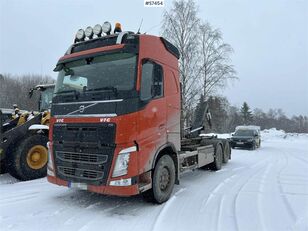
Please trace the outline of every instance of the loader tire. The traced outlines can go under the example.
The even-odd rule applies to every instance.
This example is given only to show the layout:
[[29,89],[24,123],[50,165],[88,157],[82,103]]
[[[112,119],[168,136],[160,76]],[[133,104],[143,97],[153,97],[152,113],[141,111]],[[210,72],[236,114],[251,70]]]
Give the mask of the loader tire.
[[6,164],[5,160],[6,159],[0,161],[0,174],[3,174],[7,172]]
[[210,169],[216,171],[221,169],[223,160],[223,153],[221,144],[217,143],[219,144],[216,145],[215,152],[214,162],[209,165]]
[[225,142],[224,146],[223,155],[223,163],[227,163],[229,161],[231,152],[229,142],[227,142],[229,141]]
[[32,135],[24,140],[18,144],[13,152],[9,155],[8,162],[8,170],[11,175],[18,179],[23,181],[41,178],[47,175],[47,159],[48,161],[47,147],[46,147],[48,140],[47,136],[38,134]]
[[155,203],[159,204],[163,203],[169,199],[172,193],[175,181],[175,167],[173,159],[168,155],[163,155],[158,161],[154,169],[152,181],[152,188],[142,194],[143,197],[146,201]]

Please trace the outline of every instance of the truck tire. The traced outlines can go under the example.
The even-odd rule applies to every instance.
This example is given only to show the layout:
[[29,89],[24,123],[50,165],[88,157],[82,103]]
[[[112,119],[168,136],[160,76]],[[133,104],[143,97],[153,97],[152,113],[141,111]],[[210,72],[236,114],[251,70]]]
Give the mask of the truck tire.
[[210,169],[216,171],[221,169],[222,165],[223,157],[223,153],[221,144],[217,143],[216,145],[215,152],[214,162],[210,164]]
[[229,161],[230,157],[230,146],[228,140],[227,143],[226,141],[224,145],[223,156],[223,163],[227,163]]
[[47,163],[48,157],[46,143],[47,145],[48,140],[47,136],[43,135],[35,134],[37,135],[32,135],[21,142],[21,143],[17,144],[15,150],[8,156],[8,160],[7,165],[9,173],[16,178],[23,181],[41,178],[47,175]]
[[175,167],[173,159],[168,155],[163,155],[158,161],[155,167],[153,172],[152,183],[152,188],[149,190],[143,193],[142,195],[145,200],[149,202],[153,202],[159,204],[163,203],[169,199],[172,193],[175,181]]
[[0,174],[3,174],[7,172],[6,166],[5,159],[4,159],[0,161]]

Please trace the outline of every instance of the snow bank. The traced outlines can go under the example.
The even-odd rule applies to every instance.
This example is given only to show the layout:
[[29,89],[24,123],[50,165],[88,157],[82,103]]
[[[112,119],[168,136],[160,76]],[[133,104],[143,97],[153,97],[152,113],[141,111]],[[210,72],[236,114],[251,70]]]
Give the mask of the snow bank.
[[[286,139],[290,140],[303,141],[307,140],[308,143],[308,134],[306,133],[286,133],[286,132],[282,130],[277,130],[276,128],[272,128],[270,129],[265,129],[261,131],[261,139],[264,140],[277,140]],[[219,138],[223,138],[225,139],[230,138],[232,133],[226,133],[220,134],[212,133],[208,133],[206,134],[202,134],[199,136],[216,136]]]
[[277,130],[276,128],[272,128],[270,129],[266,129],[261,131],[261,136],[262,140],[269,140],[286,139],[291,140],[302,141],[307,140],[308,143],[308,134],[306,133],[286,133],[286,132],[282,130]]

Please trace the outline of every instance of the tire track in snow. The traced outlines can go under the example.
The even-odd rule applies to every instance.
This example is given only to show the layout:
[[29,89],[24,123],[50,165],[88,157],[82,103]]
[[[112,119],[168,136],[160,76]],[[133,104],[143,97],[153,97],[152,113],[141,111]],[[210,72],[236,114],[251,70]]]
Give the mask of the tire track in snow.
[[[236,214],[236,202],[240,193],[245,186],[252,180],[251,178],[259,173],[266,165],[269,161],[270,157],[267,157],[266,159],[259,162],[253,165],[248,169],[243,170],[240,175],[238,174],[234,174],[226,179],[215,187],[205,201],[202,202],[202,207],[200,212],[204,212],[207,208],[208,204],[211,203],[214,198],[221,193],[220,199],[219,201],[217,213],[214,230],[221,230],[221,224],[223,213],[226,209],[223,210],[224,204],[226,200],[226,196],[231,196],[225,193],[233,190],[239,187],[235,192],[236,196],[233,198],[231,211],[233,211],[234,219],[234,230],[239,230],[238,221]],[[223,189],[225,185],[230,185],[231,183],[231,188]],[[246,172],[252,172],[247,176]],[[257,173],[255,170],[257,167]],[[234,179],[238,177],[240,179]],[[258,167],[261,165],[260,169]],[[242,173],[245,172],[245,174]],[[243,181],[244,178],[244,183]]]
[[162,226],[164,217],[167,217],[167,212],[168,210],[176,199],[178,195],[185,191],[186,189],[187,188],[182,188],[178,191],[168,200],[160,211],[158,215],[155,220],[154,224],[152,226],[151,230],[154,231],[159,230],[157,231],[163,230],[158,227],[165,227],[163,226]]
[[308,162],[305,158],[299,157],[293,154],[289,153],[293,158],[301,162],[302,163],[307,164],[308,166]]
[[[238,201],[240,197],[241,192],[242,192],[246,185],[252,181],[256,175],[257,175],[265,168],[266,164],[263,164],[265,165],[259,168],[259,169],[255,171],[246,178],[245,181],[240,187],[237,192],[235,198],[234,196],[233,204],[234,218],[235,218],[234,220],[236,228],[236,230],[239,230],[239,222],[237,216]],[[262,216],[259,215],[262,214],[258,208],[258,214],[260,222],[262,219]],[[262,220],[261,225],[262,224],[264,224]],[[268,162],[270,161],[265,161]]]
[[266,230],[266,226],[265,226],[263,213],[261,207],[262,209],[261,202],[262,200],[261,193],[264,193],[265,191],[264,187],[265,183],[265,181],[268,177],[269,174],[272,167],[272,163],[270,161],[269,163],[266,168],[266,169],[261,178],[261,181],[258,188],[259,189],[259,193],[257,195],[257,210],[259,218],[260,224],[262,230]]
[[0,206],[2,206],[18,203],[23,201],[27,201],[28,200],[37,198],[37,195],[40,193],[38,192],[32,192],[31,194],[19,195],[18,196],[14,195],[10,196],[11,197],[1,198],[0,202]]
[[[282,200],[285,205],[287,211],[294,222],[295,222],[297,218],[284,192],[281,181],[281,175],[283,170],[287,167],[289,162],[288,163],[288,158],[286,154],[283,150],[280,150],[283,154],[285,162],[278,172],[277,176],[276,178],[279,191],[282,198]],[[290,156],[294,157],[293,155]]]

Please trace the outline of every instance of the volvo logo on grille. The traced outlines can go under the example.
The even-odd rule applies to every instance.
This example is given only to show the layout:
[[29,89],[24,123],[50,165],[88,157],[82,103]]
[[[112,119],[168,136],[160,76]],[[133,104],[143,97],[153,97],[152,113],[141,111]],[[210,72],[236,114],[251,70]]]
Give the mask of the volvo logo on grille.
[[85,106],[83,105],[82,104],[79,108],[79,112],[82,113],[84,112]]

